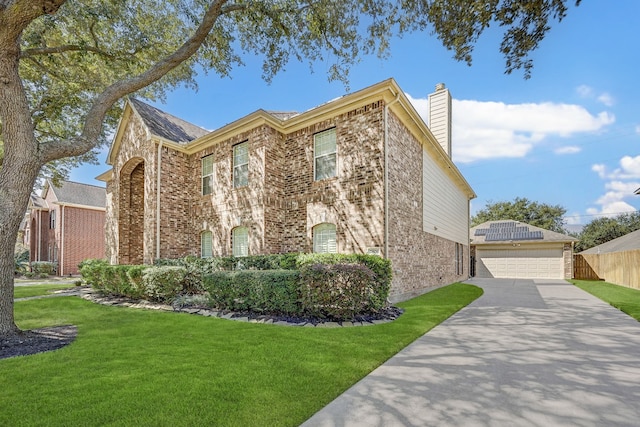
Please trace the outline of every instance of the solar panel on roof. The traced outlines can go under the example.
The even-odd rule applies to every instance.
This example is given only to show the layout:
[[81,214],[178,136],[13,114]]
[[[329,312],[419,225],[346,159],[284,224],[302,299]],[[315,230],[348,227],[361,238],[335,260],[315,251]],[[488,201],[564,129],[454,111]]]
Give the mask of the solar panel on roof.
[[528,226],[515,225],[518,223],[512,222],[501,222],[499,223],[491,223],[489,229],[477,229],[474,234],[477,236],[485,236],[485,241],[487,242],[492,241],[493,242],[519,240],[534,240],[543,239],[543,233],[540,231],[530,231]]

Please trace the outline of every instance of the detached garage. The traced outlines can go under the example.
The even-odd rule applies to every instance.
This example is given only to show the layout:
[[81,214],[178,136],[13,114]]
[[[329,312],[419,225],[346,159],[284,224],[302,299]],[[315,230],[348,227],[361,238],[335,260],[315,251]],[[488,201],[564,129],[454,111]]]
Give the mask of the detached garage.
[[519,278],[542,279],[567,279],[572,277],[572,266],[573,244],[578,240],[570,236],[558,233],[515,221],[490,221],[472,228],[470,232],[471,247],[472,273],[477,278]]

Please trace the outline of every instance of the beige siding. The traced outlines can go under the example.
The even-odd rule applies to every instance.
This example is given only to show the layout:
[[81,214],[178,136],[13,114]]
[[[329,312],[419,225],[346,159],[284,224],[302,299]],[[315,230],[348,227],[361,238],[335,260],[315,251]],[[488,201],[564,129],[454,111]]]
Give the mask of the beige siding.
[[467,197],[448,176],[437,162],[433,159],[432,154],[423,149],[423,230],[434,235],[459,243],[468,244],[468,222],[469,214]]

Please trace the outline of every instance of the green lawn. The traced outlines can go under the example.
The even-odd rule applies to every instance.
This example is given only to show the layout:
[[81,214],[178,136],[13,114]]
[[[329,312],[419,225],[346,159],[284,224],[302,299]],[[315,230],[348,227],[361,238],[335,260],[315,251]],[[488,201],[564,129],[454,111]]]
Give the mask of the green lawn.
[[414,340],[481,295],[483,290],[470,285],[454,284],[398,305],[406,309],[405,313],[394,322],[373,326],[329,329],[251,324],[185,314],[102,306],[72,296],[16,302],[16,322],[23,329],[68,324],[78,325],[78,337],[74,343],[58,351],[0,360],[0,425],[83,425],[138,426],[142,425],[165,426],[297,426],[364,376]]
[[573,284],[599,298],[634,318],[640,322],[640,290],[629,288],[600,281],[570,280]]
[[55,291],[65,289],[73,288],[76,285],[70,284],[42,284],[40,285],[18,286],[14,287],[14,298],[21,298],[51,294]]

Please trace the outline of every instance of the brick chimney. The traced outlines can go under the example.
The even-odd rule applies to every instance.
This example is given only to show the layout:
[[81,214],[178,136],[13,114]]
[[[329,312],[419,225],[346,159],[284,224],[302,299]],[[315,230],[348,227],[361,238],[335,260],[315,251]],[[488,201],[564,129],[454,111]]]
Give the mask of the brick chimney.
[[435,92],[428,95],[429,127],[438,142],[451,159],[451,120],[452,102],[450,93],[444,83],[440,83],[435,86]]

